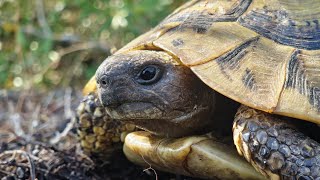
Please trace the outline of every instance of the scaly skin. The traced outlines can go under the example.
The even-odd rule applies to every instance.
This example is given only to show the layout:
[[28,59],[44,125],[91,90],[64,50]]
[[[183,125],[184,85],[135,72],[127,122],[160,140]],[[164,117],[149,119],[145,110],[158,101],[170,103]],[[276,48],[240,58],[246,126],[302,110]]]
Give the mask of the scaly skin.
[[112,156],[114,152],[123,146],[123,150],[128,159],[136,164],[147,167],[151,165],[154,168],[169,172],[182,174],[196,177],[220,179],[241,179],[245,180],[252,179],[264,179],[264,177],[253,169],[248,163],[237,154],[234,147],[228,148],[232,145],[230,137],[226,138],[210,133],[205,135],[191,136],[183,138],[168,138],[156,136],[148,132],[143,131],[131,132],[137,129],[133,125],[120,123],[119,121],[111,119],[106,113],[93,92],[83,99],[78,108],[77,113],[78,134],[80,140],[80,144],[84,152],[96,161],[107,160]]
[[130,124],[124,124],[119,121],[111,119],[107,114],[104,109],[100,104],[94,93],[91,93],[83,99],[78,107],[77,112],[77,131],[81,146],[84,152],[95,159],[104,160],[102,159],[107,159],[117,150],[121,149],[123,144],[121,141],[127,133],[131,132],[135,130],[135,126]]
[[234,135],[234,142],[237,147],[238,152],[244,156],[255,168],[263,174],[271,179],[320,179],[320,144],[297,130],[297,128],[289,121],[282,120],[277,117],[261,111],[242,106],[239,109],[236,115],[233,128]]

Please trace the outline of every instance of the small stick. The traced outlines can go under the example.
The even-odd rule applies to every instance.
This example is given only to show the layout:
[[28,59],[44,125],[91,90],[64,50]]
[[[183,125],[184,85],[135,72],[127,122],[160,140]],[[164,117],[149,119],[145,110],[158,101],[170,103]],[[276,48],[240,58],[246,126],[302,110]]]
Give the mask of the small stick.
[[146,163],[150,166],[142,171],[144,172],[148,170],[152,170],[154,173],[156,177],[155,176],[156,179],[154,180],[158,180],[158,176],[156,170],[152,168],[151,164],[146,161],[144,157],[144,156],[141,155],[141,156],[145,163]]

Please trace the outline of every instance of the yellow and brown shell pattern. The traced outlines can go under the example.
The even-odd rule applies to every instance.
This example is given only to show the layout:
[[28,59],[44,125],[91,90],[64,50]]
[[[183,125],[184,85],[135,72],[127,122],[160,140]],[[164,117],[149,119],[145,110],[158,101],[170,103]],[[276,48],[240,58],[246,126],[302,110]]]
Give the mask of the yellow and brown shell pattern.
[[157,50],[164,50],[170,53],[185,65],[189,67],[207,84],[213,89],[232,99],[248,106],[268,112],[297,118],[320,124],[320,118],[320,1],[316,0],[227,0],[201,1],[191,1],[175,11],[156,27],[150,31],[142,35],[121,49],[117,53],[138,49]]

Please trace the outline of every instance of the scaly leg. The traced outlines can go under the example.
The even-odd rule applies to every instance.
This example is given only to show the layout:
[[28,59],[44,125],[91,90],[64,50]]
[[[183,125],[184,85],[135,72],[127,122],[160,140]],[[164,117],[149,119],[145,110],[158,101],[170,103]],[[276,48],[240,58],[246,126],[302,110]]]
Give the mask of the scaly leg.
[[247,161],[251,163],[255,168],[267,177],[271,179],[320,179],[320,144],[299,131],[292,123],[293,119],[282,120],[277,116],[243,106],[239,108],[239,109],[236,115],[233,127],[234,142],[237,147],[238,152],[245,157]]

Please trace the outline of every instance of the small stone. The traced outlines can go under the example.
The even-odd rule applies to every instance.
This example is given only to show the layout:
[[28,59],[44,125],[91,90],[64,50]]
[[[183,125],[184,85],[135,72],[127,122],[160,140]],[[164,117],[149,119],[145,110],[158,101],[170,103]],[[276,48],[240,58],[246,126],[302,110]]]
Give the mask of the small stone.
[[37,156],[38,156],[39,152],[40,154],[40,149],[35,149],[32,151],[32,155]]
[[1,180],[15,180],[18,179],[14,176],[11,176],[7,175],[7,176],[2,178]]
[[287,145],[281,144],[279,147],[279,152],[281,152],[285,157],[289,157],[291,154],[290,149]]
[[277,150],[279,148],[279,144],[277,140],[274,138],[268,138],[267,145],[268,148],[269,146],[270,150]]
[[268,149],[269,148],[264,145],[263,144],[260,148],[259,153],[260,156],[264,158],[267,158],[270,154],[270,150]]
[[270,156],[268,160],[267,161],[267,162],[269,166],[271,171],[274,172],[281,169],[285,164],[284,158],[282,154],[278,152],[273,152]]
[[247,132],[243,132],[242,134],[242,138],[244,142],[248,142],[250,138],[250,133],[248,130]]
[[298,146],[294,145],[290,145],[291,152],[295,155],[299,155],[300,154],[300,150]]
[[261,144],[265,144],[266,143],[268,139],[268,135],[267,135],[266,131],[262,130],[259,130],[256,135],[257,141]]
[[257,123],[253,121],[249,121],[247,127],[248,125],[248,127],[251,132],[255,132],[259,127]]
[[19,179],[23,179],[25,176],[25,172],[21,167],[17,167],[16,172],[16,174]]

